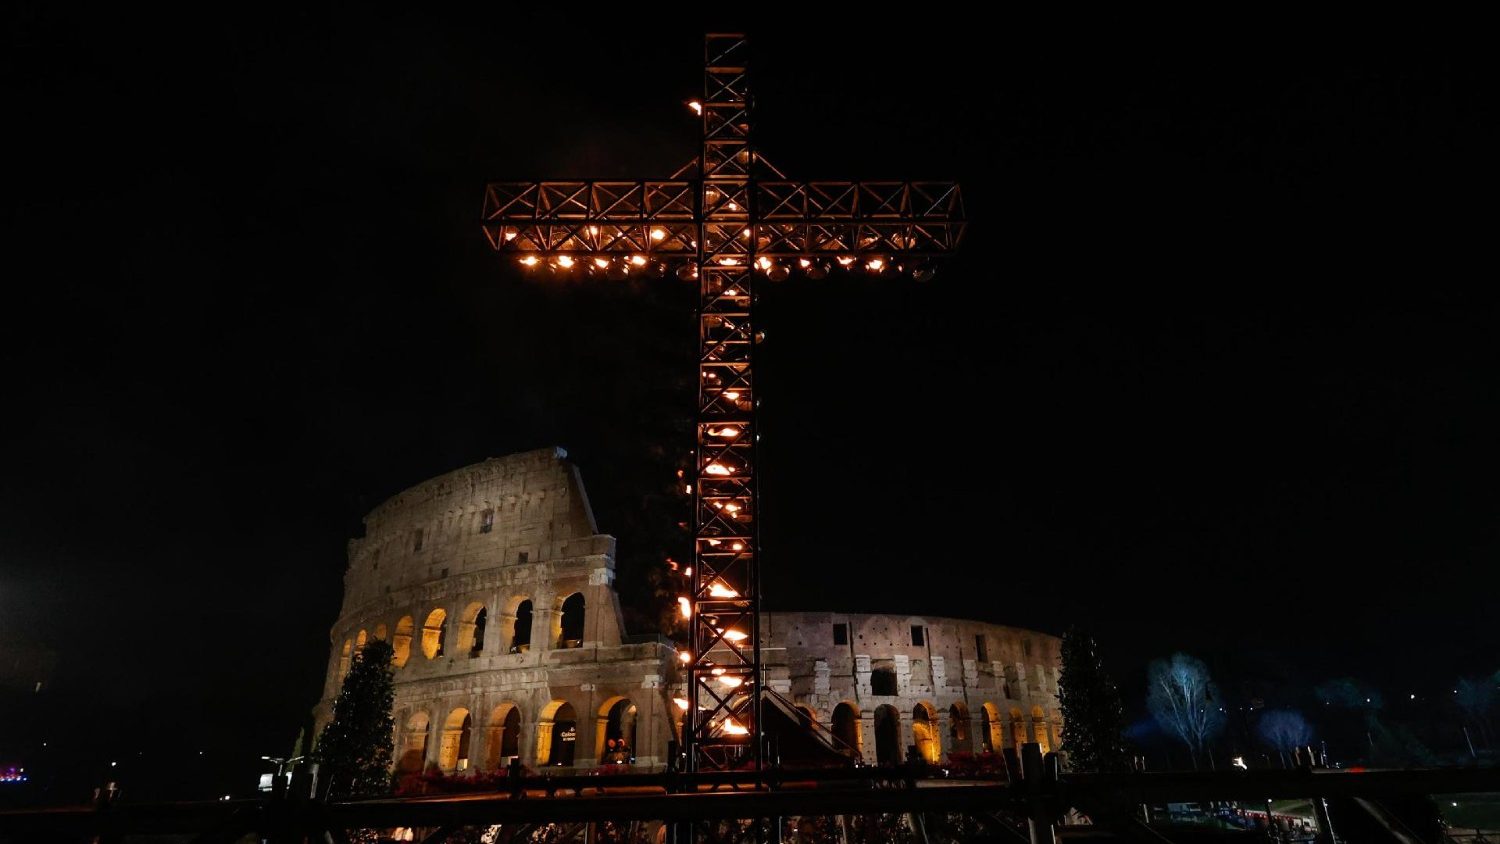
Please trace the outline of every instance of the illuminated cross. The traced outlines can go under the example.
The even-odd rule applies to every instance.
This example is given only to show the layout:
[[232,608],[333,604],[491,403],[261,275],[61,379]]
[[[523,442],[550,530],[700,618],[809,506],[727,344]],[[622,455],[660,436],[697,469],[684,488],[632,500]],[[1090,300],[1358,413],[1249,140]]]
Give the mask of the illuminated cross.
[[762,744],[756,452],[756,385],[754,374],[753,280],[759,272],[776,282],[796,271],[820,279],[832,270],[911,274],[921,281],[931,276],[933,260],[955,250],[965,228],[960,191],[955,182],[789,180],[752,147],[747,44],[744,34],[706,34],[704,99],[689,104],[702,118],[701,155],[667,180],[506,182],[486,186],[483,228],[494,249],[517,254],[523,267],[554,273],[588,273],[617,280],[639,273],[676,276],[699,285],[695,468],[683,482],[692,499],[694,555],[688,595],[678,600],[691,628],[689,649],[682,654],[688,676],[683,738],[689,770],[762,766]]

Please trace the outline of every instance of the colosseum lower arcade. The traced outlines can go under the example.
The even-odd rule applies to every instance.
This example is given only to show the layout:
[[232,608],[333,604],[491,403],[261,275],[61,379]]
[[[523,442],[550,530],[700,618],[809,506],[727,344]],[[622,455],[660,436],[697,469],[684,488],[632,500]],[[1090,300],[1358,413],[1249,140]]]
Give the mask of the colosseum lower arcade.
[[[685,683],[672,640],[660,635],[626,635],[614,585],[614,539],[599,533],[579,475],[562,449],[544,449],[485,461],[424,482],[384,502],[365,518],[365,537],[350,541],[343,607],[335,624],[324,697],[315,711],[318,729],[326,722],[354,651],[371,637],[388,639],[395,649],[395,764],[399,773],[492,771],[517,758],[530,768],[584,768],[625,763],[649,770],[665,766],[668,742],[677,738]],[[934,763],[955,751],[996,751],[1030,741],[1055,749],[1060,728],[1056,694],[1060,643],[1057,637],[993,624],[933,617],[815,612],[765,613],[762,642],[766,684],[785,710],[813,719],[829,746],[872,765],[899,763],[911,749]]]

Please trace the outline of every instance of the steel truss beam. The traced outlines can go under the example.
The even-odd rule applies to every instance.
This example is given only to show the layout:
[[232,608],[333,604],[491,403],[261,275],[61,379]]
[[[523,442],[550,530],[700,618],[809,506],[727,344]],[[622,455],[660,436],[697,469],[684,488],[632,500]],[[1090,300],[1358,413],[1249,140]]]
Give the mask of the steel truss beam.
[[[281,833],[417,826],[430,828],[496,824],[513,825],[641,820],[702,820],[850,814],[929,812],[1007,812],[1030,817],[1044,800],[1058,807],[1089,806],[1128,812],[1139,804],[1308,798],[1388,798],[1500,791],[1500,769],[1469,768],[1354,772],[1327,770],[1066,775],[1059,780],[998,785],[947,780],[941,787],[813,787],[842,780],[863,780],[872,785],[903,771],[864,768],[850,771],[783,772],[787,780],[780,789],[756,789],[753,772],[736,774],[748,791],[697,791],[727,775],[529,778],[521,786],[555,791],[557,781],[579,781],[581,788],[618,792],[604,796],[539,798],[469,795],[329,803],[280,799],[163,803],[0,811],[0,836],[15,836],[15,840],[52,839],[63,836],[223,832],[227,835],[249,830]],[[643,786],[662,790],[642,794]]]
[[748,44],[742,33],[711,33],[705,36],[703,97],[693,105],[701,115],[701,147],[693,162],[665,180],[589,180],[493,182],[485,190],[482,227],[493,249],[515,255],[527,266],[609,273],[618,278],[637,272],[672,270],[698,285],[697,400],[691,489],[694,554],[689,587],[688,698],[682,733],[687,770],[761,769],[763,761],[761,694],[757,444],[754,311],[756,275],[806,270],[811,275],[835,268],[905,269],[951,253],[959,244],[966,223],[959,185],[938,181],[796,181],[766,161],[754,146]]

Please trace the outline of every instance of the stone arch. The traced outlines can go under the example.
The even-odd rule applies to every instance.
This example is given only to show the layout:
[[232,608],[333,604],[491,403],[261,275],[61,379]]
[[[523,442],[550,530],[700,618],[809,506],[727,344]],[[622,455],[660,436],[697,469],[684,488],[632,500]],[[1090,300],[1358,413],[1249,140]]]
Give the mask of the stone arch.
[[1022,745],[1028,741],[1023,715],[1021,709],[1013,706],[1010,711],[1010,731],[1012,746],[1019,751]]
[[585,598],[581,592],[574,592],[563,600],[559,605],[556,647],[562,649],[582,647],[585,633]]
[[832,715],[832,732],[840,749],[844,752],[857,757],[862,752],[862,743],[860,713],[857,705],[847,701],[842,701],[834,709]]
[[[614,696],[605,701],[599,708],[596,728],[595,755],[601,764],[632,764],[637,752],[638,707],[628,697]],[[610,746],[611,741],[615,742],[615,747]]]
[[362,629],[357,632],[354,642],[354,650],[357,652],[363,649],[369,638],[366,630]]
[[483,642],[487,620],[487,611],[485,605],[480,602],[471,602],[464,610],[460,620],[458,645],[470,656],[480,656],[483,650]]
[[1031,740],[1039,744],[1041,750],[1044,754],[1050,751],[1050,738],[1048,729],[1046,713],[1042,706],[1038,705],[1032,707],[1030,729]]
[[396,766],[397,774],[420,774],[424,771],[430,724],[428,712],[419,710],[409,716],[403,728],[401,741],[399,745],[400,751]]
[[468,770],[473,722],[471,714],[467,708],[459,707],[451,711],[444,724],[439,753],[439,767],[446,772]]
[[508,653],[526,653],[530,648],[533,617],[533,602],[528,598],[523,597],[517,603],[513,614],[514,618],[511,633],[511,642],[508,649]]
[[929,763],[934,764],[940,761],[941,753],[936,713],[933,706],[926,702],[919,702],[914,706],[912,716],[912,732],[915,745],[919,756]]
[[338,675],[341,681],[350,672],[351,664],[352,641],[347,639],[342,646],[339,664],[339,670]]
[[901,741],[900,718],[899,711],[893,706],[886,704],[877,707],[874,713],[874,725],[877,765],[897,765],[902,761],[900,745]]
[[536,758],[538,766],[570,766],[574,764],[577,740],[577,720],[576,711],[572,705],[562,700],[553,700],[542,710],[537,727]]
[[813,725],[817,725],[818,721],[816,712],[811,706],[804,704],[798,704],[794,707]]
[[982,751],[998,753],[1004,746],[1004,737],[999,710],[992,702],[984,702],[981,708],[981,733]]
[[510,758],[520,756],[520,741],[521,719],[519,707],[515,703],[507,701],[500,704],[492,710],[486,732],[486,766],[491,769],[498,769],[508,764]]
[[408,615],[402,617],[397,623],[392,642],[394,655],[393,661],[397,668],[403,667],[409,659],[411,650],[411,644],[414,633],[414,621],[412,616]]
[[373,635],[374,640],[388,641],[388,629],[386,624],[380,623],[375,628]]
[[422,630],[422,651],[425,657],[429,660],[444,656],[446,647],[447,621],[447,611],[441,608],[436,608],[431,611],[424,622]]
[[966,705],[959,700],[950,706],[948,714],[949,718],[948,733],[950,754],[955,751],[962,752],[972,752],[973,748],[971,732],[970,716]]

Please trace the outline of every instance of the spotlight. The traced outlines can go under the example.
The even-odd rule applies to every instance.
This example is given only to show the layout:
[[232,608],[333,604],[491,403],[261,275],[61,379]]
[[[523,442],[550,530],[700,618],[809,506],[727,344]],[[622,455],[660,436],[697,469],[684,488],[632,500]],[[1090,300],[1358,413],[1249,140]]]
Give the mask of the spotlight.
[[698,275],[696,266],[691,263],[685,263],[678,268],[676,272],[677,278],[683,281],[692,281],[696,279]]

